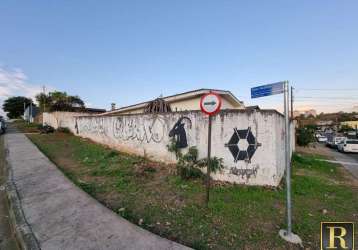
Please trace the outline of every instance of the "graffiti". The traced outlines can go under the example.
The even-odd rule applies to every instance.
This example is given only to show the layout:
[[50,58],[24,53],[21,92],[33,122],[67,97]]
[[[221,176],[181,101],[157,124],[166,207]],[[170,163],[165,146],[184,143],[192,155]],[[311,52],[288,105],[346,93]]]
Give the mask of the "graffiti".
[[238,176],[242,176],[240,177],[243,178],[249,179],[253,176],[254,177],[256,177],[259,167],[258,165],[253,168],[249,168],[241,169],[234,167],[233,166],[230,170],[230,173]]
[[102,135],[106,135],[107,133],[104,122],[104,118],[92,118],[88,120],[78,120],[80,121],[79,125],[76,126],[78,127],[77,130],[81,133],[85,133]]
[[190,118],[186,117],[181,117],[174,125],[172,129],[171,129],[169,133],[169,137],[173,137],[176,143],[177,148],[185,148],[188,146],[186,133],[185,128],[185,120],[188,124],[188,126],[191,130],[192,124]]
[[136,140],[140,142],[146,142],[148,143],[153,142],[157,143],[161,142],[164,136],[165,126],[164,120],[160,117],[156,117],[148,119],[140,119],[136,118],[128,119],[124,117],[119,117],[113,121],[113,136],[117,139],[126,141],[131,140]]
[[77,119],[75,117],[75,126],[76,134],[79,134],[79,131]]
[[234,128],[234,132],[232,136],[227,144],[225,144],[225,147],[228,147],[229,151],[230,151],[234,158],[234,162],[241,161],[239,160],[244,160],[248,162],[251,162],[251,158],[252,158],[256,150],[261,144],[257,142],[257,141],[251,130],[251,126],[247,128],[249,129],[239,130],[236,128]]

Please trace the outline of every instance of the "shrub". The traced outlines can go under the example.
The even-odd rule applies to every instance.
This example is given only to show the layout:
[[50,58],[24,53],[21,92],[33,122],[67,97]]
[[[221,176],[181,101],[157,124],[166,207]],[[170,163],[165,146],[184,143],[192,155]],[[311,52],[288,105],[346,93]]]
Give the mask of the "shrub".
[[58,127],[57,130],[57,132],[69,134],[71,133],[70,129],[66,127]]
[[297,144],[300,146],[306,146],[310,143],[314,141],[314,130],[310,128],[304,127],[303,128],[299,128],[297,131]]
[[177,171],[178,173],[181,177],[183,179],[197,178],[202,176],[202,172],[200,170],[197,165],[197,161],[198,151],[195,147],[190,147],[187,153],[183,155],[180,154],[177,165]]
[[[170,145],[167,146],[168,150],[175,153],[178,160],[177,165],[177,172],[179,176],[183,179],[198,178],[204,176],[200,168],[204,168],[207,167],[208,161],[205,159],[198,160],[198,151],[196,147],[190,147],[186,154],[182,154],[176,146],[175,140],[172,140]],[[223,158],[212,157],[209,162],[210,171],[214,173],[220,171],[224,168],[223,163]]]
[[45,134],[49,133],[53,133],[55,130],[53,127],[46,124],[47,125],[42,126],[41,130],[40,128],[40,133],[47,133]]

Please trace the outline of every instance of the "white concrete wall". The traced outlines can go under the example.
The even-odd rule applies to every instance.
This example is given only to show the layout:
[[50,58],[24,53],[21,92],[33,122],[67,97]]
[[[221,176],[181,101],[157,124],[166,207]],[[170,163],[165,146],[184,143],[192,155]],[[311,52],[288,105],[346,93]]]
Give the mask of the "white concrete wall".
[[[225,167],[224,171],[213,175],[213,179],[251,185],[267,185],[274,186],[278,185],[284,173],[284,121],[283,116],[274,111],[225,110],[213,118],[212,131],[212,156],[223,158]],[[188,118],[183,121],[188,146],[183,151],[187,150],[191,146],[196,146],[199,152],[199,159],[207,156],[207,141],[208,119],[199,111],[189,111],[155,115],[145,114],[139,114],[116,116],[83,116],[83,114],[64,112],[56,112],[44,115],[44,122],[54,127],[67,127],[75,134],[126,152],[142,155],[158,161],[175,162],[175,155],[167,151],[167,146],[170,142],[169,132],[180,118],[184,116]],[[250,128],[260,146],[258,146],[250,161],[246,160],[239,160],[235,162],[233,156],[226,145],[234,133],[234,127],[241,131]],[[293,143],[293,135],[291,142]]]
[[91,115],[91,113],[73,112],[65,112],[58,111],[49,113],[47,112],[43,113],[43,125],[47,124],[55,128],[56,129],[60,127],[66,127],[70,129],[72,133],[75,133],[76,131],[75,127],[76,123],[75,117],[78,116],[83,116],[83,115],[87,116]]

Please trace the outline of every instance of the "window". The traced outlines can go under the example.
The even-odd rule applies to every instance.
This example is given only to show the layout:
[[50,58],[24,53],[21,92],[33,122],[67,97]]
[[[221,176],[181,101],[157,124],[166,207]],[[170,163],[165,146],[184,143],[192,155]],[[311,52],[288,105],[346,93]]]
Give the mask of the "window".
[[346,144],[358,144],[358,140],[348,140],[347,139]]

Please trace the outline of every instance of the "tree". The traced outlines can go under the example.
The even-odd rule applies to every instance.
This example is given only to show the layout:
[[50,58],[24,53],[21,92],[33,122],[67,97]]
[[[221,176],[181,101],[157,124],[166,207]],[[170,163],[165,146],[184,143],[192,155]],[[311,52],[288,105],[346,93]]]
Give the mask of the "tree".
[[305,127],[299,128],[297,131],[297,144],[300,146],[306,146],[310,143],[314,141],[314,132],[315,130],[313,126],[307,126]]
[[39,105],[41,111],[44,112],[48,111],[51,105],[51,99],[48,94],[47,96],[45,93],[40,93],[35,96],[36,100]]
[[344,124],[340,127],[339,132],[343,133],[344,132],[355,131],[353,130],[355,129],[350,126],[346,124]]
[[4,101],[3,105],[3,109],[6,113],[7,111],[7,117],[11,119],[18,118],[19,118],[23,115],[24,111],[24,102],[26,107],[33,101],[30,99],[22,96],[18,96],[16,97],[10,97]]
[[41,93],[36,96],[36,99],[38,102],[42,111],[72,111],[77,108],[83,108],[85,107],[84,103],[79,96],[73,96],[69,95],[65,92],[55,91],[51,92],[50,91],[48,95],[44,94],[46,93]]

